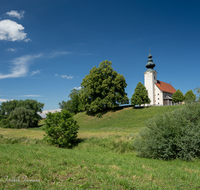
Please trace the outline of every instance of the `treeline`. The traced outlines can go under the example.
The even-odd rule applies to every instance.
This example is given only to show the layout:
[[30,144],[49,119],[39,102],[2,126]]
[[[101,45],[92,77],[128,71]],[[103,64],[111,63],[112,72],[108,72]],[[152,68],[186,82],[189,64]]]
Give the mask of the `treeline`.
[[38,121],[42,119],[38,112],[42,112],[44,105],[43,103],[37,102],[37,100],[27,99],[25,100],[15,100],[4,102],[0,105],[0,127],[9,128],[23,128],[38,127]]

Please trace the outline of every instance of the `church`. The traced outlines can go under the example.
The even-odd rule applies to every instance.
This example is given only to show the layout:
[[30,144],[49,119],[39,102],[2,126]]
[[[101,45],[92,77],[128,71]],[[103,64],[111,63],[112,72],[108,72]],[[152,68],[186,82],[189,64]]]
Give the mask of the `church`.
[[157,74],[156,70],[154,70],[155,65],[153,62],[151,52],[149,49],[148,61],[146,65],[147,70],[144,73],[144,85],[146,88],[148,92],[148,95],[151,101],[150,105],[155,105],[159,106],[164,105],[171,105],[173,104],[172,100],[172,96],[176,91],[176,89],[170,84],[157,80]]

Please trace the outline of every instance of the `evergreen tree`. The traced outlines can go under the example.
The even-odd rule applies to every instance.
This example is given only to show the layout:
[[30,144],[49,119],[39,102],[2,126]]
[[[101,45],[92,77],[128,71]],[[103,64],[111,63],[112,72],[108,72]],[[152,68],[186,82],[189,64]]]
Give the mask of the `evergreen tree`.
[[184,97],[185,102],[194,102],[196,99],[196,95],[192,92],[194,91],[190,90],[188,91],[187,91]]
[[132,96],[131,100],[131,104],[135,106],[135,105],[139,105],[140,106],[142,104],[150,104],[151,101],[148,96],[148,92],[145,87],[141,82],[139,82],[136,87],[133,95]]
[[95,113],[105,110],[103,109],[118,107],[120,103],[121,104],[128,104],[129,101],[126,93],[125,92],[125,88],[127,85],[124,76],[119,74],[111,68],[112,62],[107,60],[102,62],[101,62],[98,68],[94,67],[90,71],[89,75],[86,75],[81,84],[81,94],[80,94],[82,102],[84,106],[87,111],[87,113]]
[[173,94],[172,99],[172,101],[175,103],[183,102],[184,98],[183,94],[179,89]]

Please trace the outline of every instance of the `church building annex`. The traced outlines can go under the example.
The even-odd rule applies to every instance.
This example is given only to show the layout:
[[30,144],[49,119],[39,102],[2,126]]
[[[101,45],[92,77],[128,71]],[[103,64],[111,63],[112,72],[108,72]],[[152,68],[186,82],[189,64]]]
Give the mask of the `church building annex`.
[[150,105],[172,105],[172,96],[176,91],[176,89],[170,84],[157,80],[157,74],[156,70],[153,69],[155,66],[152,59],[153,55],[152,57],[151,53],[149,49],[148,61],[146,65],[147,70],[144,73],[144,85],[148,91],[148,95],[151,101]]

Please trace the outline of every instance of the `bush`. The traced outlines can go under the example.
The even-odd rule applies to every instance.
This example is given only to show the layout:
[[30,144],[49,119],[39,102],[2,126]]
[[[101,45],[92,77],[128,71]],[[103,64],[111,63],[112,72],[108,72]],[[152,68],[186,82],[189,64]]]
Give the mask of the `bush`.
[[76,143],[76,140],[79,127],[77,124],[77,123],[72,117],[72,116],[69,111],[63,110],[61,112],[51,113],[49,112],[45,120],[46,126],[45,124],[45,129],[44,129],[47,135],[43,139],[50,143],[59,147],[68,148],[72,147],[73,144]]
[[169,113],[165,113],[164,115],[156,115],[153,119],[149,119],[146,123],[146,127],[140,132],[134,141],[134,148],[138,156],[158,159],[162,159],[166,160],[178,158],[184,160],[192,160],[195,158],[200,157],[200,103],[194,103],[185,106],[179,109],[177,109]]

